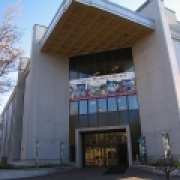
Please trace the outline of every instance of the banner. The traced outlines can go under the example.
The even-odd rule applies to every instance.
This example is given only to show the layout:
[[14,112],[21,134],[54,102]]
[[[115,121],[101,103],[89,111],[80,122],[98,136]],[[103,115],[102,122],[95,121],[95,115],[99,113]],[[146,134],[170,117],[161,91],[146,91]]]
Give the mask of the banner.
[[69,81],[69,100],[72,101],[77,101],[85,99],[103,98],[107,97],[120,96],[125,95],[136,94],[135,81],[135,76],[134,72],[129,72],[125,73],[111,75],[107,75],[90,78],[86,78],[74,80]]
[[142,165],[146,165],[147,163],[147,158],[146,145],[146,141],[145,137],[140,137],[138,138],[139,148],[139,160],[141,164]]

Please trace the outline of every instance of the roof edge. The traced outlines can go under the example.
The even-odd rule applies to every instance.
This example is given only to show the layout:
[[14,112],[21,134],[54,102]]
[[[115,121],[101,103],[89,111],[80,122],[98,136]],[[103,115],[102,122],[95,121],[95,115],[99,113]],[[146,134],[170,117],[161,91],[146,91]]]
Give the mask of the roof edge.
[[108,12],[117,16],[119,16],[130,20],[141,25],[145,25],[144,26],[153,30],[154,30],[154,22],[153,20],[142,15],[138,13],[128,9],[110,1],[106,0],[99,0],[101,1],[93,0],[64,0],[61,4],[58,10],[52,20],[46,31],[43,36],[40,42],[41,50],[46,41],[58,22],[61,18],[62,16],[73,2],[84,4],[84,5],[94,7]]
[[152,0],[147,0],[134,12],[138,12],[139,13],[140,12],[151,3]]

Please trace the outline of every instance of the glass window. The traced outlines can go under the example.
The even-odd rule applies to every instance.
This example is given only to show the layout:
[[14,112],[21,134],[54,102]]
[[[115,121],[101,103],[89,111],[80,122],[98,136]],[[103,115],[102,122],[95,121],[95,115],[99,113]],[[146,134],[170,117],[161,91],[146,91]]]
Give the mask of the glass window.
[[112,98],[108,98],[108,111],[117,111],[117,105],[116,98],[114,97],[110,97]]
[[118,103],[118,109],[119,111],[126,110],[127,109],[127,105],[126,96],[122,96],[118,97],[118,101],[117,99]]
[[120,113],[119,111],[120,119],[120,123],[121,127],[123,125],[128,125],[129,124],[129,120],[128,111],[121,111]]
[[79,126],[82,127],[89,127],[89,124],[87,115],[80,115],[79,118]]
[[90,127],[97,127],[98,125],[98,119],[97,114],[90,114],[89,117],[89,121]]
[[131,95],[133,96],[128,96],[128,99],[129,109],[138,109],[138,106],[137,95]]
[[96,106],[97,102],[96,104],[96,99],[92,99],[88,101],[89,103],[88,102],[89,106],[88,105],[89,109],[89,113],[91,114],[92,113],[96,113],[97,111],[97,104]]
[[78,102],[70,102],[70,115],[73,115],[78,114]]
[[139,116],[139,111],[137,110],[130,110],[129,112],[130,124],[132,125],[136,125],[140,123]]
[[89,76],[87,74],[79,72],[79,78],[87,78]]
[[108,126],[109,125],[108,120],[108,114],[106,113],[99,113],[99,126]]
[[107,104],[106,99],[98,99],[98,111],[101,112],[106,112],[107,110]]
[[85,99],[84,101],[80,101],[79,104],[80,105],[79,109],[79,113],[82,114],[87,114],[87,101]]
[[69,78],[70,80],[77,79],[78,79],[78,72],[72,71],[70,71],[69,74]]

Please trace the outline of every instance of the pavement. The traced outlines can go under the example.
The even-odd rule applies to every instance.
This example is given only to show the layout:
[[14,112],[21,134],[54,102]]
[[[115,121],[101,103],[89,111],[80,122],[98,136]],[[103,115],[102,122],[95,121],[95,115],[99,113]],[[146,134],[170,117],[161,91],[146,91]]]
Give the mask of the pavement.
[[[127,169],[126,173],[124,174],[120,174],[114,175],[110,174],[106,175],[103,175],[103,172],[105,172],[107,168],[108,167],[104,167],[96,168],[98,167],[95,167],[91,168],[85,168],[77,169],[79,168],[74,169],[70,169],[66,171],[63,171],[52,174],[35,177],[23,178],[16,178],[16,180],[160,180],[160,178],[156,175],[151,172],[146,171],[139,168],[134,168],[132,167]],[[177,177],[173,179],[176,180],[180,180],[180,177]]]

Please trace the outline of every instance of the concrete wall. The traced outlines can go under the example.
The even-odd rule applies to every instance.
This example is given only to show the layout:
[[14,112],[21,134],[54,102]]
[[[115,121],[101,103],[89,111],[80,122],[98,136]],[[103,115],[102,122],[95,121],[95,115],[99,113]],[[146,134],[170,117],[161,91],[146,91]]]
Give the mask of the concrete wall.
[[165,9],[165,14],[167,18],[168,24],[177,24],[178,22],[177,23],[176,13],[173,11],[169,9]]
[[[180,74],[180,40],[177,40],[173,39],[173,42],[176,56],[177,60],[177,61],[179,72]],[[180,80],[179,78],[176,80]]]
[[2,148],[2,155],[7,155],[9,160],[19,160],[20,158],[21,141],[22,127],[22,121],[23,107],[24,99],[23,101],[24,95],[24,84],[25,70],[28,60],[27,58],[20,58],[20,60],[18,72],[18,81],[16,86],[6,105],[3,110],[2,115],[2,121],[3,125],[2,132],[3,137]]
[[69,77],[69,59],[60,55],[54,55],[42,53],[40,49],[39,43],[46,29],[46,28],[35,24],[33,31],[32,50],[31,55],[29,85],[29,89],[27,95],[28,96],[25,105],[26,109],[25,110],[26,114],[23,119],[24,125],[26,127],[23,133],[23,141],[22,146],[23,152],[21,158],[30,160],[31,159],[35,159],[36,141],[39,141],[39,154],[40,160],[59,160],[60,154],[60,142],[65,142],[65,158],[68,162],[69,158],[69,103],[68,99]]
[[26,72],[25,70],[29,61],[29,59],[27,58],[21,58],[18,72],[18,77],[17,90],[16,101],[17,101],[15,106],[13,110],[14,113],[15,111],[15,119],[13,123],[13,127],[12,132],[13,133],[12,138],[13,139],[12,146],[12,160],[20,160],[21,156],[21,146],[22,128],[22,122],[24,107],[24,92],[25,80]]
[[2,123],[3,127],[2,132],[2,154],[3,156],[7,156],[10,161],[12,158],[12,151],[13,135],[12,137],[13,131],[13,125],[15,121],[15,107],[17,100],[17,89],[15,88],[11,96],[2,113]]
[[21,147],[21,160],[26,159],[27,153],[24,148],[25,147],[27,147],[27,141],[28,143],[27,137],[28,121],[27,122],[29,115],[29,95],[30,85],[29,87],[30,83],[30,76],[29,73],[26,77],[25,81],[24,96],[24,110],[23,114],[22,129]]
[[146,38],[137,44],[133,48],[133,52],[137,85],[141,120],[142,134],[146,137],[147,145],[147,153],[150,158],[158,158],[164,154],[162,139],[162,132],[164,131],[169,133],[172,150],[172,154],[176,155],[180,155],[179,148],[180,150],[180,145],[179,141],[180,135],[179,101],[179,97],[178,92],[180,87],[178,82],[175,82],[175,78],[179,73],[177,63],[167,19],[165,13],[165,9],[162,0],[153,0],[141,13],[145,15],[150,18],[154,19],[156,27],[154,32]]

